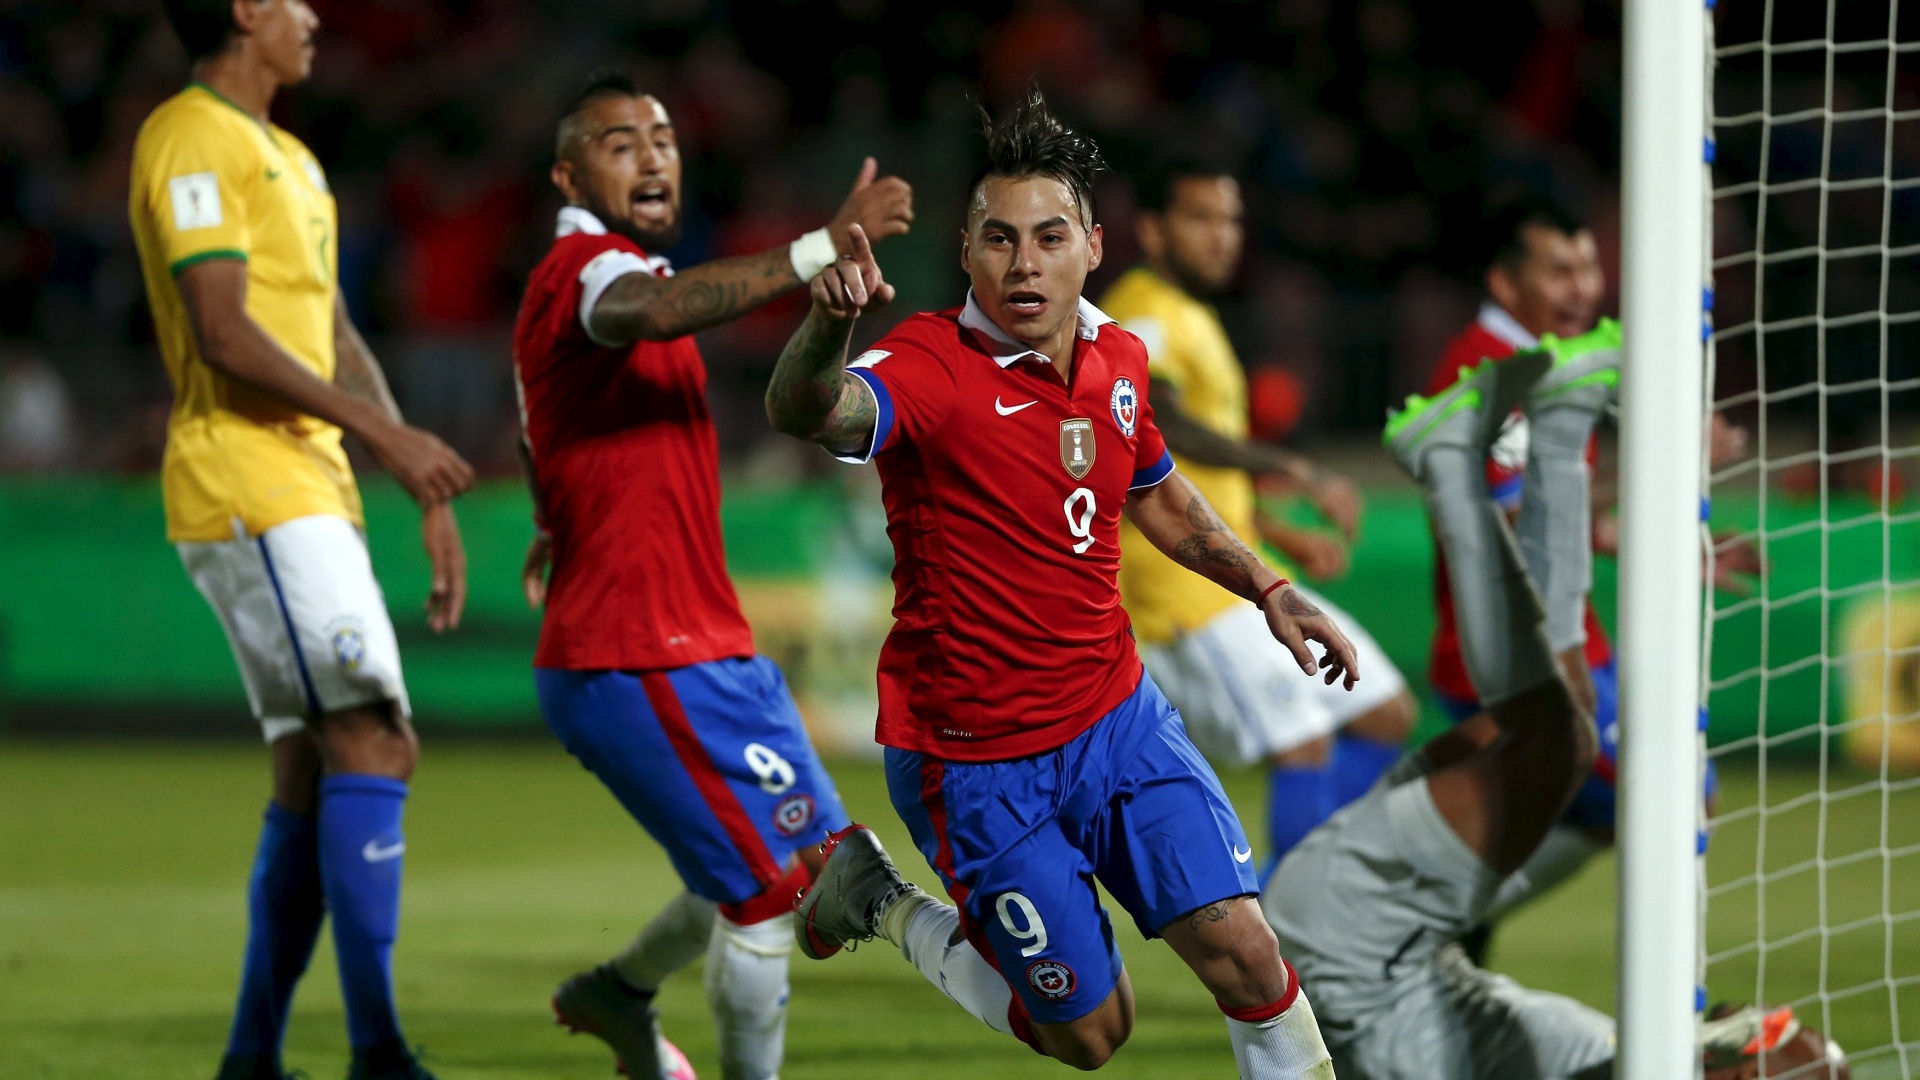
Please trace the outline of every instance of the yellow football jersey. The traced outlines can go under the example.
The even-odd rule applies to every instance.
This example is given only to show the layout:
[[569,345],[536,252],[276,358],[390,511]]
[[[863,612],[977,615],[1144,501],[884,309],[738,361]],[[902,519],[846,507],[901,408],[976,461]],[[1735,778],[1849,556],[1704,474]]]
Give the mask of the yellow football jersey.
[[[1098,306],[1142,339],[1148,351],[1151,376],[1176,388],[1182,413],[1222,435],[1243,440],[1248,432],[1247,384],[1244,371],[1214,308],[1142,266],[1126,272],[1101,299]],[[1168,558],[1122,519],[1120,589],[1139,641],[1160,644],[1200,627],[1235,604],[1246,603],[1208,579]],[[1176,468],[1196,485],[1226,523],[1239,537],[1256,546],[1254,489],[1245,471],[1200,465],[1176,454]]]
[[175,393],[162,472],[169,540],[186,541],[234,539],[237,529],[252,537],[295,517],[331,513],[361,524],[361,502],[337,427],[296,410],[219,372],[203,362],[174,277],[183,269],[209,259],[243,259],[247,269],[246,313],[286,352],[325,381],[335,372],[336,207],[318,162],[301,142],[277,126],[263,124],[209,87],[196,82],[158,107],[142,125],[134,148],[129,211],[161,352]]

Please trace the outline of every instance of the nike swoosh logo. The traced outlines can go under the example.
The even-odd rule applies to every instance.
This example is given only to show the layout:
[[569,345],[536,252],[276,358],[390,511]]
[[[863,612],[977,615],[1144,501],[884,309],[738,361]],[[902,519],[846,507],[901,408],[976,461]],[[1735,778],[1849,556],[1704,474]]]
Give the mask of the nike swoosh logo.
[[391,860],[399,857],[407,850],[404,840],[382,847],[377,839],[368,841],[362,850],[363,858],[370,863],[377,863]]
[[1236,863],[1246,863],[1250,858],[1252,853],[1251,849],[1243,850],[1236,847],[1231,850]]
[[997,413],[1002,416],[1010,416],[1037,403],[1037,400],[1010,407],[1004,406],[997,395],[994,404]]
[[266,170],[266,177],[269,181],[278,179],[283,174],[279,171],[270,168]]

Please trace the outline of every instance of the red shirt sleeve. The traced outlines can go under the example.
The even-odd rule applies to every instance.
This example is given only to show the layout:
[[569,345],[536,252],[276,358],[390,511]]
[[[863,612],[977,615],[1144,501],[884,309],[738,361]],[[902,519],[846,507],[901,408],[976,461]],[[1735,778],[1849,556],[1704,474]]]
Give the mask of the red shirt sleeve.
[[953,405],[955,382],[951,363],[934,345],[918,317],[907,321],[871,348],[849,362],[848,371],[865,381],[876,397],[877,413],[874,440],[865,453],[842,458],[852,462],[865,462],[891,446],[913,443],[940,427]]

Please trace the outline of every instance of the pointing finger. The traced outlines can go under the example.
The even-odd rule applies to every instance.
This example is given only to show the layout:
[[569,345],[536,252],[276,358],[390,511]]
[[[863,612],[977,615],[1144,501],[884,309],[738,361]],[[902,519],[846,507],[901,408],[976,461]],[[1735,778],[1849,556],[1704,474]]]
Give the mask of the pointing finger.
[[849,226],[849,240],[851,257],[858,262],[864,264],[872,261],[872,248],[864,229],[856,223]]

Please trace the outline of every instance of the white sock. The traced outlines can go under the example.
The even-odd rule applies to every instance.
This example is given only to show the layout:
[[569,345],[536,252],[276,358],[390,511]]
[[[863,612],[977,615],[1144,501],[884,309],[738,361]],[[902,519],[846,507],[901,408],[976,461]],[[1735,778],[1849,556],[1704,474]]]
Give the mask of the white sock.
[[623,953],[611,960],[620,977],[634,989],[650,993],[655,992],[668,976],[690,963],[706,949],[716,915],[715,904],[683,891],[672,900],[647,925]]
[[1304,990],[1296,994],[1293,1004],[1280,1015],[1262,1021],[1245,1021],[1227,1017],[1226,1022],[1241,1080],[1335,1080],[1333,1065]]
[[719,915],[714,919],[705,968],[706,993],[717,1030],[723,1080],[775,1080],[783,1057],[789,988],[789,955],[794,943],[791,913],[744,926]]
[[882,934],[899,946],[903,954],[937,989],[996,1032],[1013,1035],[1008,1013],[1013,994],[1003,978],[960,932],[958,910],[921,891],[895,900],[883,917]]

